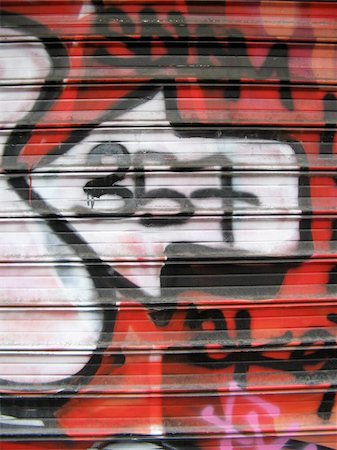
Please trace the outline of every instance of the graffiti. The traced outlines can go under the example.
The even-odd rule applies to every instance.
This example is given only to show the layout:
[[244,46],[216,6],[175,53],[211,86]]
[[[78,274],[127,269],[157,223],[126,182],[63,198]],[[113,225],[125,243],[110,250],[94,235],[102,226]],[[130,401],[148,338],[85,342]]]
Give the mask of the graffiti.
[[[266,414],[272,421],[274,417],[279,415],[280,411],[271,403],[262,400],[257,396],[250,395],[247,398],[248,403],[251,404],[252,410],[247,412],[245,419],[252,431],[252,437],[245,436],[237,429],[233,425],[233,415],[234,397],[227,398],[224,408],[224,421],[214,414],[214,408],[206,406],[202,412],[202,415],[207,422],[220,428],[228,435],[234,435],[232,443],[225,441],[219,445],[221,450],[227,449],[231,450],[237,448],[242,440],[243,445],[250,445],[251,448],[258,449],[262,447],[271,450],[281,450],[285,445],[288,439],[286,438],[276,438],[270,443],[264,444],[263,431],[259,421],[259,413],[253,409],[261,410],[260,415]],[[236,391],[240,390],[238,385],[234,383],[230,385],[230,391]],[[297,424],[294,423],[288,433],[291,434],[296,430]],[[316,445],[308,445],[307,450],[317,450]]]
[[47,6],[39,1],[3,2],[1,113],[0,234],[5,237],[0,245],[0,346],[1,424],[4,450],[52,449],[219,450],[229,449],[302,450],[335,449],[336,389],[336,191],[336,39],[330,17],[336,12],[334,3],[317,8],[317,2],[278,2],[285,20],[276,21],[274,6],[263,0],[246,3],[230,1],[202,5],[197,2],[140,2],[82,1]]
[[[231,30],[225,41],[214,36],[209,26],[208,39],[213,45],[209,45],[197,39],[200,32],[197,28],[191,31],[191,35],[182,14],[174,11],[167,11],[168,26],[164,27],[160,22],[155,10],[149,7],[141,9],[138,13],[142,20],[139,26],[122,9],[110,7],[99,11],[104,15],[104,21],[99,20],[95,27],[98,34],[102,34],[108,41],[117,41],[119,45],[112,47],[96,48],[95,55],[98,61],[109,66],[116,66],[125,65],[125,51],[128,56],[127,64],[133,65],[132,60],[141,75],[143,67],[160,67],[164,61],[165,65],[173,66],[180,65],[177,74],[182,75],[190,72],[190,66],[194,67],[193,76],[202,66],[204,70],[211,66],[213,70],[221,66],[221,76],[231,80],[238,78],[249,78],[264,80],[274,76],[281,81],[280,96],[285,107],[292,110],[293,106],[291,91],[288,84],[289,75],[288,58],[288,46],[283,43],[276,43],[270,47],[263,63],[260,67],[256,68],[250,60],[246,41],[239,30]],[[236,99],[240,97],[240,87],[229,90],[224,86],[223,92],[224,98]],[[241,69],[238,76],[233,68],[239,57]],[[153,24],[149,35],[149,23]],[[117,56],[120,48],[122,56]],[[155,38],[160,35],[161,39]]]
[[[218,333],[203,331],[208,335],[201,338],[206,341],[217,346],[217,354],[215,359],[212,352],[208,353],[206,346],[200,348],[200,352],[191,354],[189,358],[192,363],[216,370],[234,365],[234,378],[239,386],[247,386],[247,374],[251,365],[267,367],[281,371],[287,371],[306,384],[311,384],[323,379],[319,374],[311,371],[308,367],[316,365],[317,360],[324,364],[317,370],[324,373],[327,368],[334,370],[330,358],[333,354],[328,347],[335,342],[335,338],[323,329],[318,329],[307,331],[299,338],[300,344],[296,350],[290,351],[287,359],[282,355],[280,359],[263,356],[269,353],[269,348],[283,348],[291,343],[295,339],[290,330],[272,341],[267,342],[263,345],[264,351],[259,351],[257,346],[252,347],[251,326],[251,318],[249,312],[244,310],[237,313],[235,317],[236,336],[233,340],[228,334],[228,328],[223,313],[219,310],[213,309],[200,312],[194,307],[189,310],[186,317],[191,328],[198,328],[202,331],[202,325],[205,321],[214,323],[214,328]],[[324,416],[330,418],[334,404],[334,392],[327,391],[317,412]],[[241,354],[232,350],[245,347],[244,360]],[[317,342],[323,342],[322,347],[317,346]],[[198,340],[198,335],[196,341],[196,349]],[[224,352],[222,357],[220,351]],[[329,402],[327,397],[331,397]]]

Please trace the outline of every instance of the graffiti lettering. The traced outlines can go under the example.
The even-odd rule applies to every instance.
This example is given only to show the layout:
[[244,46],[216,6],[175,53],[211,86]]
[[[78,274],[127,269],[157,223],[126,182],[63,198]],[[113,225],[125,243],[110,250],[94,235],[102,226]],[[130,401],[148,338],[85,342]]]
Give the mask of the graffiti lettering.
[[[336,358],[337,350],[331,350],[331,346],[336,346],[336,338],[326,330],[322,329],[308,330],[299,337],[300,345],[289,351],[288,359],[266,356],[264,353],[274,349],[286,348],[294,339],[293,332],[287,331],[279,337],[268,342],[261,348],[255,345],[251,335],[252,328],[251,321],[251,316],[248,310],[242,310],[236,313],[235,318],[236,336],[235,340],[230,336],[226,319],[223,312],[218,309],[211,309],[200,311],[196,306],[191,306],[186,317],[186,325],[193,330],[201,330],[201,334],[194,339],[197,347],[198,340],[205,339],[217,347],[216,358],[207,346],[199,346],[199,352],[193,352],[188,356],[191,363],[200,366],[213,370],[223,369],[232,366],[234,367],[234,378],[239,386],[247,386],[247,375],[251,366],[266,367],[293,374],[299,382],[311,385],[324,383],[324,379],[329,371],[336,372],[337,368]],[[335,391],[332,386],[323,397],[318,413],[322,417],[329,419],[334,405]],[[211,322],[215,326],[213,331],[202,331],[204,322]],[[310,370],[310,366],[316,366],[319,362],[320,367],[316,370]],[[244,348],[244,352],[235,351]],[[222,358],[218,355],[222,353]]]
[[[141,214],[140,223],[145,226],[170,227],[168,226],[184,223],[195,214],[196,206],[192,202],[199,199],[214,198],[221,199],[223,210],[227,220],[222,220],[224,236],[228,237],[231,227],[228,220],[228,213],[232,213],[234,208],[234,200],[239,199],[249,204],[258,206],[260,202],[256,195],[248,192],[238,191],[233,188],[231,177],[227,173],[229,168],[220,167],[220,180],[221,188],[208,188],[193,190],[188,199],[188,196],[174,189],[163,188],[146,190],[146,182],[147,174],[144,167],[140,166],[141,162],[139,153],[135,153],[132,159],[127,149],[122,144],[110,142],[98,145],[92,149],[89,155],[89,160],[94,156],[114,157],[122,155],[126,155],[131,164],[126,167],[125,162],[122,166],[118,167],[116,172],[102,177],[98,177],[86,183],[83,189],[88,199],[87,204],[93,210],[96,200],[104,197],[121,198],[124,204],[116,210],[112,207],[102,215],[130,216],[134,215],[142,209],[148,209],[148,205],[154,200],[167,199],[176,204],[177,214],[166,215],[161,219],[148,212]],[[125,179],[127,172],[133,178],[134,192],[127,188],[117,184]],[[205,160],[195,161],[193,172],[202,170]],[[160,157],[169,160],[175,160],[174,154],[166,153]],[[131,165],[137,166],[137,170],[130,172]],[[175,171],[173,167],[169,167],[170,173]],[[156,152],[151,152],[150,156],[155,156]],[[97,213],[101,212],[98,206]],[[234,239],[230,237],[230,242]]]
[[[118,47],[105,46],[99,46],[94,54],[99,62],[109,66],[122,66],[127,61],[134,64],[135,69],[141,74],[142,66],[146,67],[153,66],[155,71],[165,60],[165,65],[176,65],[178,60],[177,75],[183,75],[184,67],[222,67],[223,75],[228,81],[233,83],[237,81],[232,74],[232,67],[240,60],[240,77],[253,79],[266,80],[273,76],[281,81],[280,98],[285,108],[289,110],[294,109],[291,87],[289,83],[288,48],[286,42],[278,42],[271,45],[262,65],[256,67],[251,61],[248,50],[248,45],[240,31],[231,29],[225,41],[216,37],[209,26],[204,25],[203,32],[207,27],[209,36],[207,44],[197,38],[198,34],[198,28],[195,36],[185,23],[184,18],[179,12],[167,11],[168,22],[166,26],[161,23],[155,11],[150,6],[143,9],[138,13],[143,20],[138,24],[134,23],[131,17],[121,9],[116,7],[104,9],[103,21],[100,15],[94,28],[97,33],[102,35],[110,42],[118,41]],[[240,86],[234,90],[223,87],[224,96],[234,100],[240,98]],[[149,36],[148,27],[151,23],[151,33]]]
[[[177,55],[187,55],[189,46],[187,39],[188,37],[185,31],[187,29],[183,15],[175,11],[168,11],[167,14],[171,29],[166,28],[162,25],[155,11],[150,7],[143,8],[140,13],[142,20],[138,26],[132,21],[128,14],[121,9],[115,7],[111,7],[103,10],[104,14],[97,16],[98,20],[93,28],[98,34],[102,34],[110,41],[117,41],[123,43],[123,47],[132,55],[137,56],[138,63],[143,63],[151,61],[158,63],[159,65],[163,56],[157,56],[155,49],[160,47],[165,58],[169,58],[169,63],[174,63]],[[123,58],[106,54],[113,63],[122,63]],[[151,25],[151,34],[149,37],[148,30]],[[101,56],[100,50],[97,55]]]
[[[248,395],[246,399],[249,409],[243,417],[244,423],[236,427],[235,422],[234,408],[235,398],[233,395],[227,398],[223,407],[223,419],[216,415],[213,406],[207,406],[203,409],[201,414],[205,421],[222,430],[231,438],[222,440],[220,446],[220,450],[234,450],[241,445],[245,446],[249,445],[251,449],[282,450],[288,441],[288,437],[280,437],[267,439],[263,437],[262,427],[260,423],[260,416],[266,416],[270,419],[272,429],[274,426],[274,420],[280,416],[280,410],[271,403],[257,396],[252,395]],[[293,423],[287,431],[288,435],[292,435],[298,428],[298,424]],[[237,392],[241,390],[236,383],[231,383],[230,390]],[[316,445],[310,446],[306,450],[317,450]],[[240,431],[243,427],[248,427],[248,430]]]

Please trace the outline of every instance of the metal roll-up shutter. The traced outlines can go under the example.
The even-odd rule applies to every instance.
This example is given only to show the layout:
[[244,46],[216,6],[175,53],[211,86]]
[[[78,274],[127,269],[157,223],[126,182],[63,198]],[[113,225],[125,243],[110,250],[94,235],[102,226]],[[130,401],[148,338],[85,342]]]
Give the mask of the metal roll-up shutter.
[[337,226],[337,5],[336,1],[244,0],[1,0],[0,149],[0,316],[1,450],[103,449],[108,450],[336,450]]

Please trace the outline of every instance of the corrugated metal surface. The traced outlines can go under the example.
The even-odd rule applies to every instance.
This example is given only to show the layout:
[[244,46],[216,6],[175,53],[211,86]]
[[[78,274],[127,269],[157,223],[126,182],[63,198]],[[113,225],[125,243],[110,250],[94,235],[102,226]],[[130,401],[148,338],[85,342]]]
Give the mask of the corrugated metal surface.
[[335,1],[306,1],[232,0],[222,1],[110,0],[3,0],[1,29],[0,140],[1,163],[0,186],[0,321],[1,450],[53,449],[165,450],[313,450],[336,449],[337,323],[337,154],[337,5]]

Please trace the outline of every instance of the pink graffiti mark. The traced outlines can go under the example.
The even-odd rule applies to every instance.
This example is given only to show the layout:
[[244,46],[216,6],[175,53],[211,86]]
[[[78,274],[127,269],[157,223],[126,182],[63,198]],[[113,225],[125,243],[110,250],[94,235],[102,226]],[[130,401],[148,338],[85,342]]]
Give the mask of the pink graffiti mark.
[[[215,414],[214,407],[209,405],[202,410],[201,415],[205,421],[215,426],[231,437],[229,437],[221,440],[220,446],[219,450],[237,450],[239,444],[246,448],[249,446],[249,450],[281,450],[290,438],[288,437],[298,429],[297,423],[293,423],[287,431],[287,436],[277,437],[272,440],[266,438],[263,434],[258,411],[263,414],[267,414],[273,421],[280,415],[280,410],[278,407],[256,395],[248,395],[243,398],[251,404],[252,409],[246,412],[243,419],[248,426],[249,432],[244,433],[237,427],[233,424],[234,414],[234,406],[237,398],[233,395],[228,398],[223,408],[224,416],[220,417]],[[241,391],[240,387],[234,382],[230,384],[230,391]],[[302,450],[318,450],[316,444],[309,444]]]

